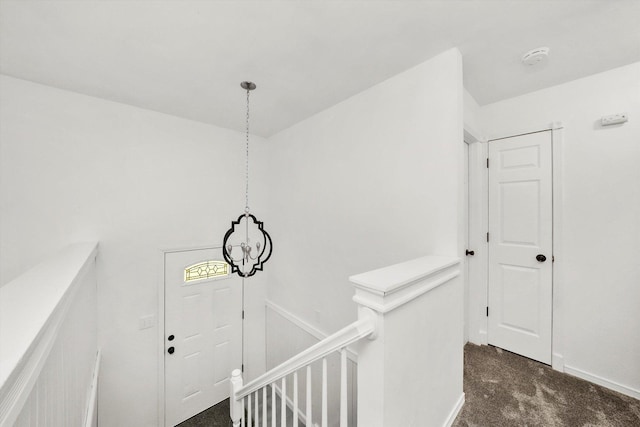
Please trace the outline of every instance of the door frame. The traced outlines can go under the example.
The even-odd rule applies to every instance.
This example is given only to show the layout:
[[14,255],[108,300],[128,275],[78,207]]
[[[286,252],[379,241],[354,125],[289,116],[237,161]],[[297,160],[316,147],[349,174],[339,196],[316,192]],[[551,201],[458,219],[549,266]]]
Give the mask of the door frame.
[[[165,285],[165,263],[166,255],[170,253],[214,249],[218,249],[222,248],[222,244],[207,244],[209,245],[166,248],[160,249],[159,262],[158,303],[158,314],[157,318],[158,330],[158,374],[157,378],[158,382],[158,425],[164,427],[166,424],[166,414],[165,401],[166,397],[165,384]],[[242,352],[242,363],[244,363],[244,324],[242,330],[243,336],[241,340]],[[242,302],[244,311],[244,296],[243,294]],[[243,280],[243,288],[244,286],[244,278]]]
[[[469,173],[470,199],[468,212],[469,224],[469,244],[476,254],[469,263],[469,281],[468,334],[470,342],[480,345],[488,345],[488,320],[485,309],[488,305],[488,277],[489,263],[486,236],[488,229],[488,170],[485,165],[488,154],[488,144],[492,141],[530,133],[550,131],[552,150],[552,224],[553,252],[552,293],[552,369],[564,372],[564,361],[563,357],[564,343],[562,309],[563,263],[563,167],[564,127],[562,122],[555,122],[546,126],[534,129],[484,140],[469,132],[470,139],[476,139],[469,147]],[[465,128],[465,140],[468,133]]]
[[464,135],[464,143],[468,145],[468,195],[467,210],[465,217],[468,229],[468,249],[474,250],[475,256],[468,256],[461,254],[467,265],[466,291],[468,300],[466,316],[466,321],[468,341],[480,345],[487,345],[487,322],[484,314],[487,298],[487,271],[488,261],[487,252],[488,246],[484,237],[488,222],[487,216],[488,210],[487,198],[483,194],[488,194],[486,186],[488,175],[484,164],[487,151],[487,140],[475,130],[465,124]]

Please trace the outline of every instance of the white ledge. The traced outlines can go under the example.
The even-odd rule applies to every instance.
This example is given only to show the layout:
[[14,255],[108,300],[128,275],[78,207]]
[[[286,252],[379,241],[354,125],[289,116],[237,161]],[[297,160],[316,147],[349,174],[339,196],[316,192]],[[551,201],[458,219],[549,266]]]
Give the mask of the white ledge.
[[460,259],[455,257],[435,256],[426,256],[423,257],[352,276],[349,279],[356,287],[365,289],[377,294],[384,295],[395,292],[419,280],[432,275],[437,272],[459,263]]
[[449,281],[459,275],[459,267],[460,259],[456,257],[436,256],[427,256],[349,277],[356,288],[356,294],[352,299],[357,303],[381,313],[386,313]]
[[87,263],[95,258],[97,251],[97,242],[73,244],[0,288],[0,398],[5,394],[8,379],[17,368],[22,365],[42,335],[52,316],[68,295],[81,271]]

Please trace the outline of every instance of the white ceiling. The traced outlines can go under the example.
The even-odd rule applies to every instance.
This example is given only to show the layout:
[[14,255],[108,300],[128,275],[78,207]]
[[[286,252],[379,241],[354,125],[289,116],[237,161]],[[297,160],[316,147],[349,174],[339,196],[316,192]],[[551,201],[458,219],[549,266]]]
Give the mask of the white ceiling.
[[[252,94],[252,132],[267,137],[445,50],[456,45],[463,54],[466,87],[481,105],[512,97],[640,60],[640,0],[546,0],[302,1],[25,1],[1,0],[0,5],[0,72],[11,76],[229,128],[244,129],[244,94],[238,83],[248,78],[259,86]],[[549,64],[538,70],[526,69],[519,61],[523,53],[540,45],[551,48]]]

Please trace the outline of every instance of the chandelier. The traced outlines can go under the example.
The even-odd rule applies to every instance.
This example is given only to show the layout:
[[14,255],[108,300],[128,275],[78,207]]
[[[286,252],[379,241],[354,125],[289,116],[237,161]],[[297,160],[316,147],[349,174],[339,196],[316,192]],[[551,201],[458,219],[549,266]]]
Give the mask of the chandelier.
[[231,265],[232,271],[242,277],[249,277],[262,270],[264,265],[271,256],[272,250],[272,242],[270,236],[264,228],[263,222],[259,221],[251,212],[249,206],[249,104],[250,92],[256,88],[255,84],[248,81],[241,82],[241,87],[246,90],[246,152],[245,175],[245,210],[236,220],[231,222],[231,228],[226,232],[223,242],[223,256],[226,262]]

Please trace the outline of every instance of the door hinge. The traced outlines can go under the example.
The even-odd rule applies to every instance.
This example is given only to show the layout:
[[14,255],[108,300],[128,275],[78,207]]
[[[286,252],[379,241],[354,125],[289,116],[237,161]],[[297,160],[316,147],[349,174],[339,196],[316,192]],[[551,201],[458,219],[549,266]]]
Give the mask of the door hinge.
[[487,158],[486,161],[486,167],[489,168],[489,158]]
[[487,305],[486,310],[486,315],[488,318],[489,314],[489,308]]
[[246,311],[242,310],[242,318],[244,321],[245,317],[245,312]]
[[241,372],[244,372],[244,364],[242,364],[241,367]]
[[489,232],[487,232],[486,235],[486,241],[489,242]]
[[555,262],[555,257],[556,256],[552,255],[552,263]]

